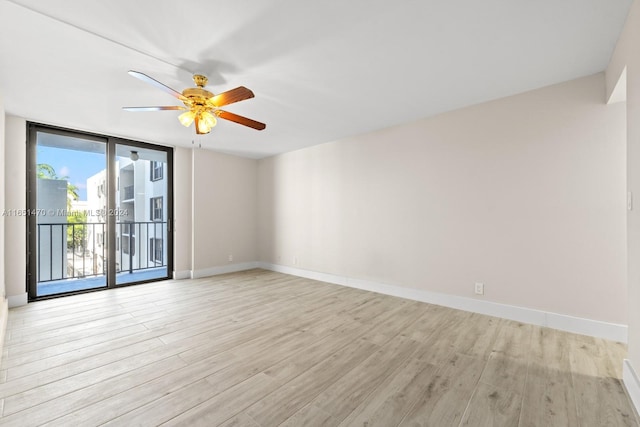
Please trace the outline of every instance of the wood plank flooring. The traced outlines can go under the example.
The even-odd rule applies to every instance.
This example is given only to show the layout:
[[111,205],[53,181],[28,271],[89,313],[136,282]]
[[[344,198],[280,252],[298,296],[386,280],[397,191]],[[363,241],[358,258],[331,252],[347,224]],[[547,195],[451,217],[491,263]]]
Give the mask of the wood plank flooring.
[[622,344],[358,290],[262,270],[254,270],[202,279],[162,282],[33,303],[10,311],[0,371],[0,426],[91,426],[96,425],[133,426],[346,426],[639,426],[638,418],[621,383],[621,365],[627,348]]

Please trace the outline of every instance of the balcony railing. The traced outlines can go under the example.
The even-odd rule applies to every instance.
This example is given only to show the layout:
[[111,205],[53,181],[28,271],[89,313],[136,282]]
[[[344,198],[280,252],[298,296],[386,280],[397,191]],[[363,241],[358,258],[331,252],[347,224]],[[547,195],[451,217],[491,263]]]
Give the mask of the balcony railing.
[[167,221],[127,222],[116,222],[116,228],[117,232],[116,239],[116,253],[119,258],[116,267],[116,272],[127,271],[131,272],[151,268],[166,266],[167,238],[166,240]]
[[[80,223],[70,223],[45,223],[37,224],[37,278],[39,283],[57,280],[105,275],[107,267],[107,224],[90,222]],[[116,272],[130,272],[166,266],[167,222],[157,222],[116,222]]]

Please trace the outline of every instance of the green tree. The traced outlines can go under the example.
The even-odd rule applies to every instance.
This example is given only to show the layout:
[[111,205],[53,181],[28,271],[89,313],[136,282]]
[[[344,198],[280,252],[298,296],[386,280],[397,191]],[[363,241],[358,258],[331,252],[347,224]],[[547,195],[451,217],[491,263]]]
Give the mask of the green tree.
[[42,179],[59,179],[56,174],[55,170],[51,165],[43,163],[39,163],[41,164],[37,164],[37,178]]
[[80,248],[85,249],[87,231],[86,227],[87,217],[87,212],[73,212],[73,215],[69,215],[67,218],[67,248]]

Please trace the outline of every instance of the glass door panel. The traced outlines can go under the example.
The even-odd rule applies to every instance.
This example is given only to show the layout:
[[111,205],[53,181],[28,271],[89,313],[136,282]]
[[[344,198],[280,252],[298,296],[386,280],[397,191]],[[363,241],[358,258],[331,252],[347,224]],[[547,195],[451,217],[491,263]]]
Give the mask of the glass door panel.
[[106,240],[107,225],[102,214],[107,207],[106,190],[106,142],[71,136],[66,134],[37,131],[35,149],[35,172],[32,177],[32,193],[35,188],[35,209],[30,209],[31,222],[35,219],[30,232],[35,233],[35,298],[102,287],[107,287],[105,259],[107,255]]
[[115,153],[115,206],[114,213],[116,217],[115,226],[115,257],[116,285],[169,277],[168,265],[168,234],[169,172],[167,151],[153,149],[136,145],[116,144]]

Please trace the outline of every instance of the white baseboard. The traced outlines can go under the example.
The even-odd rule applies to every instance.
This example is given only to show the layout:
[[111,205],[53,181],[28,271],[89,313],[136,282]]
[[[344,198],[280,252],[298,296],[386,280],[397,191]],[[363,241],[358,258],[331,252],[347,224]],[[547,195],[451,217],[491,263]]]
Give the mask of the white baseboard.
[[261,262],[256,266],[269,270],[336,284],[384,294],[448,307],[556,329],[579,334],[592,336],[625,343],[627,342],[627,325],[616,324],[544,311],[481,300],[386,284],[325,273],[317,272],[269,263]]
[[210,276],[235,272],[248,270],[258,268],[260,263],[256,262],[248,262],[244,263],[240,263],[232,264],[221,266],[217,266],[204,269],[196,270],[192,271],[191,278],[200,278]]
[[640,413],[640,381],[633,368],[629,360],[625,359],[623,363],[623,383],[634,406],[637,412]]
[[192,277],[191,271],[189,270],[184,270],[182,271],[174,271],[173,274],[173,279],[176,280],[188,279]]
[[8,303],[8,307],[11,308],[16,307],[23,306],[28,304],[28,295],[25,291],[25,293],[17,295],[7,297]]

